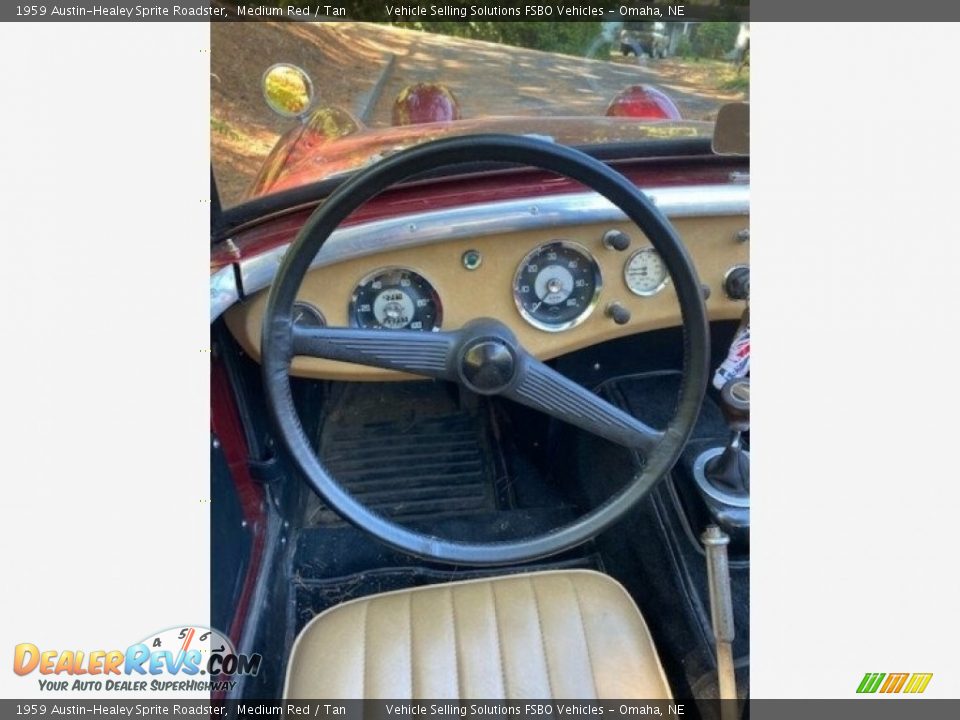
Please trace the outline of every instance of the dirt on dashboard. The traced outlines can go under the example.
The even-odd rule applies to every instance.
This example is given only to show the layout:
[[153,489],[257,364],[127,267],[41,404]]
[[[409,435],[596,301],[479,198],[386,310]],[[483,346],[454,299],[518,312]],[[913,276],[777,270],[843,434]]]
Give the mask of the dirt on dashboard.
[[[261,81],[266,69],[276,63],[293,63],[307,70],[314,82],[317,104],[344,107],[374,127],[389,126],[392,101],[404,86],[417,82],[443,82],[457,95],[464,117],[535,115],[602,115],[613,96],[626,86],[639,83],[654,84],[671,96],[686,119],[711,119],[722,103],[745,98],[746,89],[728,89],[734,68],[728,63],[693,62],[676,59],[649,61],[614,56],[593,60],[366,23],[237,22],[211,24],[211,155],[223,204],[228,207],[240,201],[274,143],[295,122],[272,113],[263,100]],[[378,94],[372,92],[387,65],[390,69]]]

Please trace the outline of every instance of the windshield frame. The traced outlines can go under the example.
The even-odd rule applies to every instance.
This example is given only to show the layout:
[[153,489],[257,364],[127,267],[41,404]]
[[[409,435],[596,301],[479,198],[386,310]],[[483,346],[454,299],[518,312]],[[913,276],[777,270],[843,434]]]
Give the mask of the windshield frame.
[[[255,197],[225,209],[220,204],[214,171],[211,163],[211,246],[221,242],[245,227],[319,203],[357,173],[362,172],[364,168],[293,188]],[[658,158],[721,157],[712,151],[712,137],[702,136],[643,141],[636,143],[620,143],[577,145],[570,146],[595,159],[609,163]],[[427,171],[400,185],[407,185],[425,180],[459,177],[525,166],[506,166],[500,163],[471,163]]]

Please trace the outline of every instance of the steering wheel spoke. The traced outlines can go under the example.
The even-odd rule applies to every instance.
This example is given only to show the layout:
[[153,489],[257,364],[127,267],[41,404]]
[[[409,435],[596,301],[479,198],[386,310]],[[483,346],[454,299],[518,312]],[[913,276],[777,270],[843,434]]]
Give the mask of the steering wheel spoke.
[[649,454],[663,437],[663,433],[649,426],[606,401],[586,388],[569,379],[531,356],[525,355],[517,382],[503,394],[508,398],[623,446]]
[[293,325],[292,352],[294,356],[307,356],[342,361],[410,373],[443,380],[456,380],[451,370],[452,358],[458,339],[457,333],[443,332],[424,332],[401,330],[374,330],[350,328],[333,328],[299,327]]

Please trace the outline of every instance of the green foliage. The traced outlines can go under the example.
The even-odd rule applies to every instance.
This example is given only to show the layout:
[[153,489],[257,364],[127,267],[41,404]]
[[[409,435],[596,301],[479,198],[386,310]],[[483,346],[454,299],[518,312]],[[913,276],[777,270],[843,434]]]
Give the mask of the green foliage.
[[608,60],[615,47],[614,43],[608,40],[603,39],[596,42],[596,46],[593,47],[594,42],[591,42],[592,51],[591,49],[585,56],[592,59]]
[[694,56],[714,59],[720,59],[726,53],[733,49],[740,29],[740,24],[736,22],[706,22],[695,26],[691,43]]
[[721,84],[720,88],[724,90],[737,91],[744,91],[749,89],[750,85],[749,71],[748,69]]
[[674,55],[685,58],[689,58],[693,56],[693,47],[690,39],[687,35],[683,35],[678,38],[676,45]]
[[211,116],[210,119],[210,127],[212,132],[222,135],[231,140],[240,140],[241,137],[227,122]]

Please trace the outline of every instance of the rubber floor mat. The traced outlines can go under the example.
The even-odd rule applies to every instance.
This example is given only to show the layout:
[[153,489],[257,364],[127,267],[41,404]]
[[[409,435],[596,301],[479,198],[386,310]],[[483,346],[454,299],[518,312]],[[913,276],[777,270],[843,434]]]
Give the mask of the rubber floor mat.
[[[372,509],[398,521],[482,513],[498,509],[496,488],[497,464],[486,425],[477,411],[459,410],[446,394],[424,392],[417,399],[417,412],[396,413],[389,390],[384,397],[382,391],[372,398],[354,392],[341,399],[342,412],[335,409],[325,423],[319,442],[319,456],[333,476],[356,498]],[[331,526],[343,521],[316,497],[308,511],[308,525]],[[357,404],[379,405],[375,412],[356,413]]]

